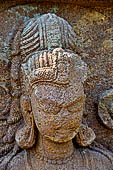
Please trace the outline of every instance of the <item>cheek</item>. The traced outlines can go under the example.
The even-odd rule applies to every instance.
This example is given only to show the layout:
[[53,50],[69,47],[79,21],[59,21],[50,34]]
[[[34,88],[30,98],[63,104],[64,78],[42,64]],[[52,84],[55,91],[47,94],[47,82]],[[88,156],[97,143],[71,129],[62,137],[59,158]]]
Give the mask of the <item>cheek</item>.
[[64,118],[60,117],[58,116],[60,115],[56,115],[48,114],[40,110],[35,108],[34,106],[33,108],[33,112],[36,125],[40,133],[43,135],[53,136],[56,132],[57,131],[59,133],[64,132],[66,133],[70,131],[70,132],[72,131],[76,131],[79,127],[82,121],[82,112],[77,113],[73,114],[70,114],[70,116]]
[[83,112],[81,111],[82,112],[75,113],[72,115],[72,119],[71,118],[70,125],[72,120],[73,123],[73,125],[75,128],[76,129],[79,127],[82,122],[82,120]]
[[32,109],[34,117],[35,123],[39,131],[42,135],[46,135],[47,133],[51,133],[50,132],[52,128],[51,128],[53,120],[55,119],[51,117],[54,117],[49,114],[47,114],[35,106],[32,108]]
[[50,118],[50,115],[49,114],[45,114],[45,112],[40,109],[39,108],[38,102],[37,99],[33,93],[31,97],[32,111],[33,113],[36,126],[41,134],[44,135],[45,135],[47,130],[48,130],[49,124],[50,120],[49,122]]

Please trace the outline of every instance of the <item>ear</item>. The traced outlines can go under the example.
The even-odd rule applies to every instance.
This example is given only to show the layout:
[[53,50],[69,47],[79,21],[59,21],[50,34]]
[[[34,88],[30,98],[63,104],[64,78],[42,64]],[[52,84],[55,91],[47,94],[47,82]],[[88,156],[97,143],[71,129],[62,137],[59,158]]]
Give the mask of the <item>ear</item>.
[[31,122],[30,119],[32,111],[31,104],[29,96],[22,95],[20,99],[20,104],[22,113],[25,123],[29,126],[31,126]]
[[30,100],[28,96],[21,96],[20,103],[21,107],[24,120],[24,127],[23,127],[19,130],[17,131],[16,136],[15,138],[18,145],[22,148],[29,148],[33,146],[35,142],[35,137],[34,124],[34,120],[31,107]]
[[96,137],[94,131],[90,128],[82,124],[81,125],[79,131],[76,137],[76,143],[77,141],[78,145],[83,146],[87,146],[91,144],[95,139]]
[[21,148],[26,148],[24,149],[30,148],[34,145],[35,141],[35,136],[34,127],[34,123],[33,116],[31,116],[30,119],[31,126],[25,125],[24,127],[17,131],[16,136],[15,138],[17,143]]

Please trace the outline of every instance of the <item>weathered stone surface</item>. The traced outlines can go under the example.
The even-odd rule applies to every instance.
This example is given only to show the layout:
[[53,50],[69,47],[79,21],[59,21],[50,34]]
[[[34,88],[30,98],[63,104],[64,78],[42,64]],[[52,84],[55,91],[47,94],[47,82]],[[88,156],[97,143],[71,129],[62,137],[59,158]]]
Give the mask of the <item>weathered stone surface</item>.
[[100,96],[99,101],[98,110],[98,114],[104,125],[109,128],[113,130],[113,89],[111,89],[106,91]]
[[[112,154],[107,151],[102,150],[102,152],[98,158],[101,163],[95,163],[96,154],[100,152],[92,147],[93,153],[90,149],[85,151],[86,160],[79,155],[80,149],[73,146],[72,139],[81,146],[85,146],[89,145],[94,141],[95,137],[93,130],[81,124],[82,120],[85,98],[83,87],[83,83],[86,79],[87,75],[87,65],[81,60],[80,56],[70,50],[74,49],[74,43],[76,40],[76,36],[68,22],[51,13],[40,16],[42,17],[36,17],[30,20],[20,28],[15,37],[13,49],[13,60],[11,68],[11,77],[13,93],[13,101],[18,104],[18,101],[15,101],[15,97],[19,99],[20,89],[18,84],[19,78],[19,74],[20,72],[22,94],[21,99],[21,109],[24,120],[23,127],[16,132],[16,143],[22,148],[26,149],[27,154],[23,161],[25,163],[22,168],[34,170],[39,169],[47,169],[51,167],[53,170],[58,169],[87,169],[89,166],[91,170],[97,167],[103,169],[107,168],[110,170],[112,166]],[[88,160],[92,158],[92,164],[84,164],[83,162]],[[15,121],[16,114],[11,112],[12,117],[12,121]],[[9,169],[14,166],[11,160],[8,166]],[[11,105],[14,107],[19,108],[19,105]],[[20,163],[17,158],[16,164]],[[105,164],[101,164],[104,160]],[[20,114],[16,111],[17,115]],[[35,129],[35,125],[38,130]],[[108,154],[109,160],[107,157]]]
[[43,3],[47,2],[51,3],[49,2],[56,3],[60,3],[71,4],[84,6],[89,7],[108,7],[112,8],[113,6],[113,1],[111,0],[15,0],[17,1],[13,0],[14,1],[10,0],[4,0],[6,1],[0,0],[1,5],[4,7],[10,7],[15,5],[19,5],[23,4],[24,6],[24,4],[37,3]]
[[[64,4],[44,3],[39,3],[37,4],[13,7],[1,12],[0,19],[1,19],[0,28],[1,32],[0,36],[1,40],[0,45],[0,55],[1,63],[0,82],[1,80],[0,86],[2,93],[1,97],[2,105],[0,105],[0,108],[2,112],[7,113],[1,117],[0,128],[1,132],[1,141],[0,146],[2,150],[3,148],[2,156],[0,159],[1,168],[5,170],[8,163],[7,169],[14,169],[18,168],[20,169],[24,168],[24,164],[20,167],[16,165],[24,163],[22,159],[24,153],[17,154],[21,150],[16,146],[15,141],[15,134],[18,126],[23,122],[19,120],[23,117],[22,116],[20,111],[22,111],[24,117],[26,118],[26,112],[31,112],[31,106],[29,98],[25,100],[21,99],[22,100],[21,105],[24,105],[25,107],[21,106],[23,109],[20,109],[20,100],[17,100],[20,98],[21,94],[25,94],[25,90],[23,90],[22,86],[30,84],[21,84],[18,80],[20,73],[20,71],[18,75],[18,70],[21,64],[20,58],[24,59],[26,56],[19,52],[20,44],[19,44],[23,29],[22,23],[26,20],[28,20],[31,18],[38,18],[44,13],[55,13],[61,17],[67,20],[72,26],[75,31],[75,48],[68,48],[73,51],[74,55],[76,52],[76,57],[81,56],[82,60],[87,63],[88,71],[87,79],[84,85],[85,89],[86,98],[86,102],[84,112],[84,117],[83,122],[87,121],[88,125],[94,129],[96,136],[96,141],[102,144],[110,150],[113,150],[112,130],[105,128],[97,116],[98,110],[97,108],[98,104],[98,99],[101,93],[112,88],[113,88],[112,78],[113,74],[112,63],[113,50],[112,41],[112,18],[113,14],[111,10],[105,9],[90,9],[66,4],[64,9]],[[93,147],[93,151],[86,149],[84,154],[84,149],[77,150],[77,153],[63,161],[67,164],[62,166],[60,161],[53,161],[50,159],[47,160],[45,156],[35,154],[36,149],[34,148],[27,157],[33,157],[34,160],[41,159],[46,162],[47,162],[46,166],[48,167],[48,162],[52,162],[51,168],[77,168],[78,170],[83,159],[80,157],[79,151],[83,151],[82,154],[89,160],[94,164],[90,166],[96,169],[94,162],[98,165],[96,157],[100,156],[98,160],[103,160],[110,165],[110,162],[106,158],[101,155],[105,154],[112,161],[111,154],[107,150],[102,148],[101,150]],[[28,125],[24,132],[27,134],[26,138],[22,142],[22,146],[26,140],[30,141],[25,147],[32,146],[36,139],[35,138],[34,127],[31,131],[30,125],[34,126],[33,120],[30,114],[27,118],[27,123]],[[48,141],[46,146],[56,148],[57,146],[52,144]],[[8,103],[8,101],[12,103],[7,105],[8,107],[4,107],[4,102]],[[9,105],[11,106],[7,112],[3,112],[4,108],[9,108]],[[43,86],[39,86],[41,87],[39,91],[46,89],[47,88]],[[40,105],[43,108],[47,110],[48,107]],[[76,162],[77,159],[79,165],[72,163],[72,162]],[[60,70],[65,69],[64,65],[63,67],[59,67]],[[39,56],[37,53],[33,57],[36,58]],[[39,164],[44,168],[41,161],[39,161]],[[48,54],[46,48],[45,53],[43,54]],[[52,88],[53,94],[56,91]],[[40,62],[42,62],[42,57],[40,57]],[[70,165],[68,165],[69,160],[71,162]],[[50,50],[49,55],[53,52]],[[63,145],[60,149],[60,151],[62,147],[67,147]],[[71,167],[71,163],[75,166]],[[15,54],[19,54],[15,57],[14,56]],[[2,11],[4,9],[0,6]],[[6,99],[3,97],[7,95]],[[7,100],[7,96],[10,99]],[[54,164],[58,164],[55,167]],[[77,74],[78,78],[80,76]],[[100,146],[97,144],[98,148]],[[48,46],[51,48],[51,45]],[[19,29],[19,33],[17,33]],[[60,44],[60,48],[62,47]],[[37,73],[39,74],[39,70]],[[62,91],[58,93],[62,93]],[[32,135],[34,132],[34,136]],[[10,100],[11,95],[11,102]]]
[[91,144],[95,139],[96,137],[94,131],[90,128],[86,127],[88,126],[82,125],[81,124],[78,134],[76,136],[76,140],[79,145],[82,146],[87,146]]

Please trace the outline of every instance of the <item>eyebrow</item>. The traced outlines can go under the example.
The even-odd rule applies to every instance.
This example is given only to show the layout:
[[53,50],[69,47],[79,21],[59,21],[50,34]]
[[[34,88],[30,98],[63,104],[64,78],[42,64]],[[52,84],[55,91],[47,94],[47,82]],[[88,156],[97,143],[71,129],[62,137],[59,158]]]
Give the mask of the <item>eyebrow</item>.
[[65,105],[63,104],[58,104],[57,102],[50,100],[49,101],[45,99],[39,99],[38,101],[42,103],[49,104],[51,104],[57,107],[61,107],[60,108],[64,107],[65,108],[73,105],[74,104],[78,103],[79,101],[83,101],[84,100],[85,102],[85,97],[84,96],[80,96],[78,97],[71,102]]
[[80,97],[76,98],[77,99],[73,101],[66,106],[68,107],[79,102],[80,101],[85,101],[85,96],[78,96]]
[[62,107],[62,104],[58,104],[57,102],[50,100],[49,101],[46,99],[38,99],[39,102],[47,104],[51,104],[57,107]]

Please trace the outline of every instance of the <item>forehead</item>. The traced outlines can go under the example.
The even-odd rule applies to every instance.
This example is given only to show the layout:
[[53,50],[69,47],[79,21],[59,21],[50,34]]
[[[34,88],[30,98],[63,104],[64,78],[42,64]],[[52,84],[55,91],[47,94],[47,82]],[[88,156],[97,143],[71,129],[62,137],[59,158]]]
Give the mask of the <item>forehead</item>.
[[35,86],[32,92],[32,97],[33,95],[36,99],[40,101],[49,103],[53,103],[60,106],[65,106],[70,104],[77,100],[82,99],[86,98],[85,97],[83,90],[84,89],[80,86],[82,85],[75,87],[77,86],[66,87],[68,88],[61,87],[57,87],[49,85],[41,85],[39,86]]

